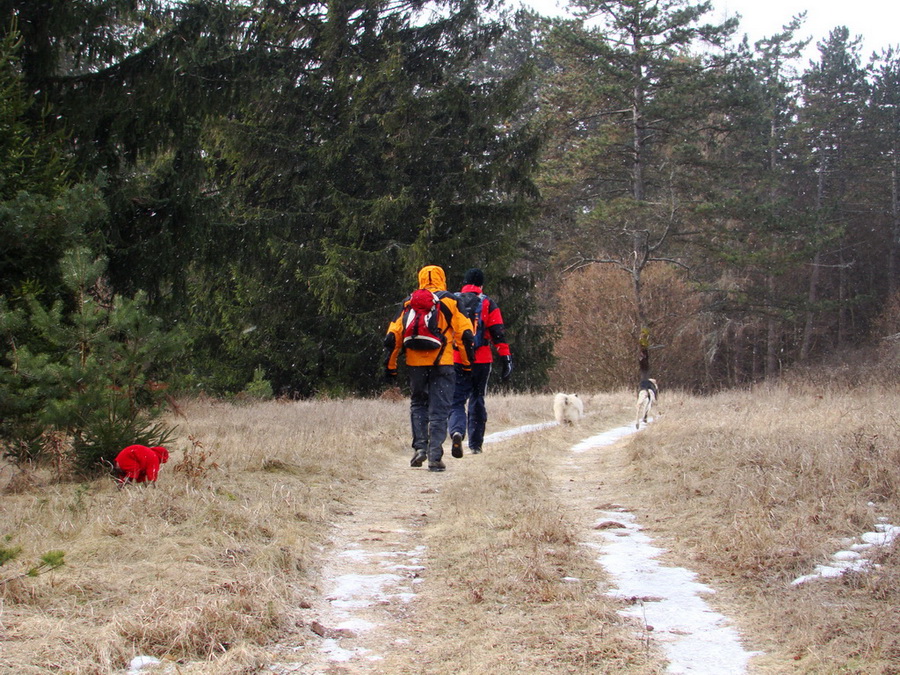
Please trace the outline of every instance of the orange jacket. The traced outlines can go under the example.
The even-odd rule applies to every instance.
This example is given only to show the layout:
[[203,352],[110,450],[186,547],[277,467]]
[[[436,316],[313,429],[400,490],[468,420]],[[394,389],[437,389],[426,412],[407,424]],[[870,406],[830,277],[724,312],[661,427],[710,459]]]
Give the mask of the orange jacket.
[[[442,311],[439,316],[438,325],[448,342],[442,352],[438,349],[427,351],[405,350],[405,359],[408,366],[435,366],[435,359],[440,355],[437,365],[454,365],[454,349],[460,350],[463,365],[470,365],[472,349],[474,344],[473,327],[472,322],[458,310],[455,296],[448,294],[440,297],[440,301],[450,312],[451,318],[449,324]],[[386,366],[389,370],[396,370],[399,356],[402,349],[404,328],[403,315],[409,300],[408,298],[396,319],[389,325],[384,345],[389,351]],[[441,296],[447,289],[445,272],[438,266],[430,265],[422,268],[418,274],[419,288],[429,290]]]

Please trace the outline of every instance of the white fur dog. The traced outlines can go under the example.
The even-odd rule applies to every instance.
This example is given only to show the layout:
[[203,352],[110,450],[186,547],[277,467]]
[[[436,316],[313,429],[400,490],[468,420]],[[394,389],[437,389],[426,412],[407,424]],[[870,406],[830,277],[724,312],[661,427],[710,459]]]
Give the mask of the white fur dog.
[[637,417],[635,425],[636,430],[640,428],[640,422],[642,421],[646,424],[649,415],[653,406],[656,404],[658,396],[658,386],[655,379],[651,379],[642,380],[640,384],[637,402]]
[[574,424],[583,417],[584,412],[583,407],[583,403],[577,394],[573,394],[557,393],[554,399],[554,417],[558,423]]

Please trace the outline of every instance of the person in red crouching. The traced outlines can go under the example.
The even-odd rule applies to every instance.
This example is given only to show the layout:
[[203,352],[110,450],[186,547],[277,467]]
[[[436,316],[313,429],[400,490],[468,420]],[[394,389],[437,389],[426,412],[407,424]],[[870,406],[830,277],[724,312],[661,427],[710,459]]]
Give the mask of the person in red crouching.
[[125,474],[119,480],[122,485],[132,482],[141,483],[146,482],[156,482],[161,464],[168,461],[169,455],[167,449],[160,446],[150,447],[139,445],[131,445],[122,450],[117,456],[115,460],[117,466]]

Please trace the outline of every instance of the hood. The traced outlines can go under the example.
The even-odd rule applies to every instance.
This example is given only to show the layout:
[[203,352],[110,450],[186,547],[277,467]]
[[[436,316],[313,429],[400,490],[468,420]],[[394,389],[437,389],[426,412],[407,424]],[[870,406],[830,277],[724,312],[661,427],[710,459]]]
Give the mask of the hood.
[[159,446],[151,447],[151,450],[159,456],[160,463],[166,463],[169,458],[169,454],[166,448]]
[[447,291],[446,277],[444,271],[440,266],[430,265],[422,268],[418,273],[418,282],[419,288],[435,291]]

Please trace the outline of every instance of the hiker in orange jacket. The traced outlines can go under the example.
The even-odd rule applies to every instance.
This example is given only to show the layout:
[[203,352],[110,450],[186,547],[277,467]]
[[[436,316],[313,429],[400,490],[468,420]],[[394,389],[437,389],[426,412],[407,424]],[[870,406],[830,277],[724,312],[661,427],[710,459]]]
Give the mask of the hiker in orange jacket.
[[168,461],[169,455],[166,448],[159,446],[149,447],[142,445],[131,445],[120,451],[115,460],[117,466],[125,475],[119,480],[123,484],[130,482],[156,482],[161,464]]
[[[454,348],[460,351],[461,369],[471,368],[474,357],[474,337],[472,322],[459,311],[455,296],[447,291],[446,276],[441,266],[430,265],[422,268],[418,274],[418,290],[405,300],[398,316],[389,326],[384,341],[386,351],[385,374],[388,380],[396,379],[399,356],[403,352],[409,376],[413,457],[410,462],[411,467],[420,467],[427,458],[430,471],[443,471],[445,467],[442,458],[452,394],[455,386]],[[422,298],[431,305],[431,312],[413,309]]]

